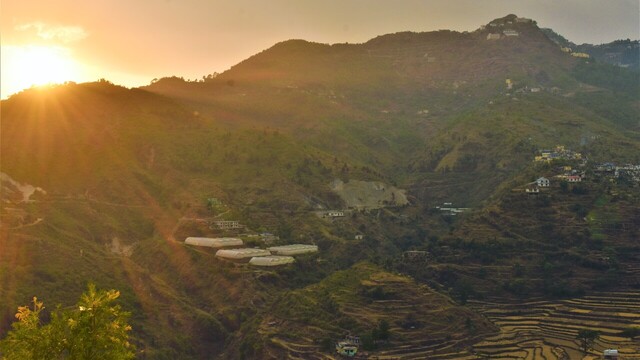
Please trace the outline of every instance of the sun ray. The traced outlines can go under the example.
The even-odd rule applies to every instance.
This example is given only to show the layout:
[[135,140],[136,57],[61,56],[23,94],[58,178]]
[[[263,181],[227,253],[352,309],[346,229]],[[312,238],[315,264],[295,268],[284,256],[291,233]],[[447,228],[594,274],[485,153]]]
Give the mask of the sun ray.
[[2,60],[3,98],[7,96],[33,86],[38,86],[50,84],[58,84],[70,81],[77,81],[80,77],[80,71],[81,67],[73,58],[71,52],[68,48],[57,46],[29,45],[2,45]]

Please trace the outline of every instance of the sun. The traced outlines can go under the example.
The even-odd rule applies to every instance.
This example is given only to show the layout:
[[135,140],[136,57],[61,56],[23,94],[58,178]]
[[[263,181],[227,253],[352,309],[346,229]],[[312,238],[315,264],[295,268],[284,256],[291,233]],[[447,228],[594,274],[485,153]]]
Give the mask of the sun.
[[2,46],[2,74],[3,86],[3,97],[30,87],[42,85],[63,83],[67,81],[76,81],[79,75],[79,66],[76,61],[72,58],[70,50],[66,48],[53,46],[29,45],[23,45],[19,46]]

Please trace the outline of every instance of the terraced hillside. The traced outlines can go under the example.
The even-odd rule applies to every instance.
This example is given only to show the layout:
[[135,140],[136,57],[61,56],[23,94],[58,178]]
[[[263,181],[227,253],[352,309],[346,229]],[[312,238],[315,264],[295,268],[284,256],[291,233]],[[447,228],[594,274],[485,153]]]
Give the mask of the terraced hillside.
[[[237,347],[241,349],[253,348],[254,353],[227,354],[230,359],[239,356],[281,359],[325,359],[334,356],[333,344],[348,334],[360,336],[362,340],[361,353],[381,359],[418,359],[473,358],[468,350],[472,344],[489,335],[496,333],[497,329],[485,318],[464,307],[457,305],[449,298],[407,277],[390,273],[368,263],[359,263],[349,269],[335,273],[319,283],[283,295],[271,308],[263,312],[257,321],[244,331],[256,334],[249,342],[245,341]],[[382,321],[388,324],[388,338],[376,338],[376,328]]]
[[500,334],[489,337],[473,346],[474,351],[480,356],[496,359],[582,359],[583,355],[576,337],[579,330],[586,329],[600,331],[600,336],[589,355],[598,358],[604,349],[618,349],[625,359],[640,359],[640,342],[638,337],[628,338],[621,335],[623,330],[630,327],[640,327],[640,292],[622,292],[599,293],[581,298],[553,301],[534,301],[515,303],[470,302],[471,306],[489,319],[500,328]]

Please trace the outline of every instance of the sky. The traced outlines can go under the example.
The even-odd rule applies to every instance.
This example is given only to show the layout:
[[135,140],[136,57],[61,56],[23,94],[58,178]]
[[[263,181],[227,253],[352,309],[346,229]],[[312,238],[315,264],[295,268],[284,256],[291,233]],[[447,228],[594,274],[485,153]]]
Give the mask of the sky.
[[536,20],[540,27],[549,27],[573,42],[598,44],[620,39],[640,39],[640,1],[636,0],[324,0],[59,0],[3,0],[0,4],[0,95],[3,99],[33,84],[92,81],[103,78],[128,87],[147,85],[152,79],[173,75],[193,79],[224,70],[280,41],[298,39],[324,43],[361,43],[379,35],[403,31],[431,31],[445,29],[460,31],[472,31],[494,19],[511,13]]

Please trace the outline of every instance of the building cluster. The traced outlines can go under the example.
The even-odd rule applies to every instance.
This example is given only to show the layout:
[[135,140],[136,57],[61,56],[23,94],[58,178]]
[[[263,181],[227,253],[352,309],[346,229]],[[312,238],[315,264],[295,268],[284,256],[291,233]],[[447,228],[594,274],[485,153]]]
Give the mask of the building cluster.
[[556,160],[578,160],[582,159],[582,155],[579,153],[566,148],[561,145],[557,145],[554,150],[540,150],[538,155],[535,156],[534,161],[539,162],[550,162]]
[[635,183],[640,183],[640,165],[629,164],[621,165],[619,166],[611,162],[596,164],[594,171],[597,173],[611,176],[612,178],[617,179],[626,180]]
[[252,265],[257,266],[269,267],[289,264],[295,261],[293,256],[318,252],[318,247],[315,245],[297,244],[269,247],[265,249],[257,248],[242,248],[244,244],[243,240],[238,238],[216,238],[194,237],[187,237],[184,244],[195,246],[208,247],[218,249],[215,256],[223,259],[241,262],[247,262]]
[[241,225],[238,221],[233,221],[215,220],[217,221],[212,221],[210,224],[210,228],[214,229],[214,228],[222,230],[237,229],[243,229],[245,225]]
[[573,52],[573,49],[572,49],[568,47],[560,47],[561,51],[562,51],[569,54],[574,57],[583,58],[590,58],[590,55],[586,53],[578,52]]
[[488,24],[488,26],[483,25],[478,30],[483,31],[489,29],[490,32],[487,35],[486,40],[498,40],[502,38],[513,37],[517,37],[520,35],[517,31],[513,29],[515,23],[529,23],[533,20],[526,18],[520,18],[518,17],[511,20],[499,21],[494,21]]
[[585,172],[580,170],[574,169],[570,166],[563,166],[558,169],[561,173],[558,175],[556,175],[556,178],[571,183],[575,183],[582,182],[585,177]]

